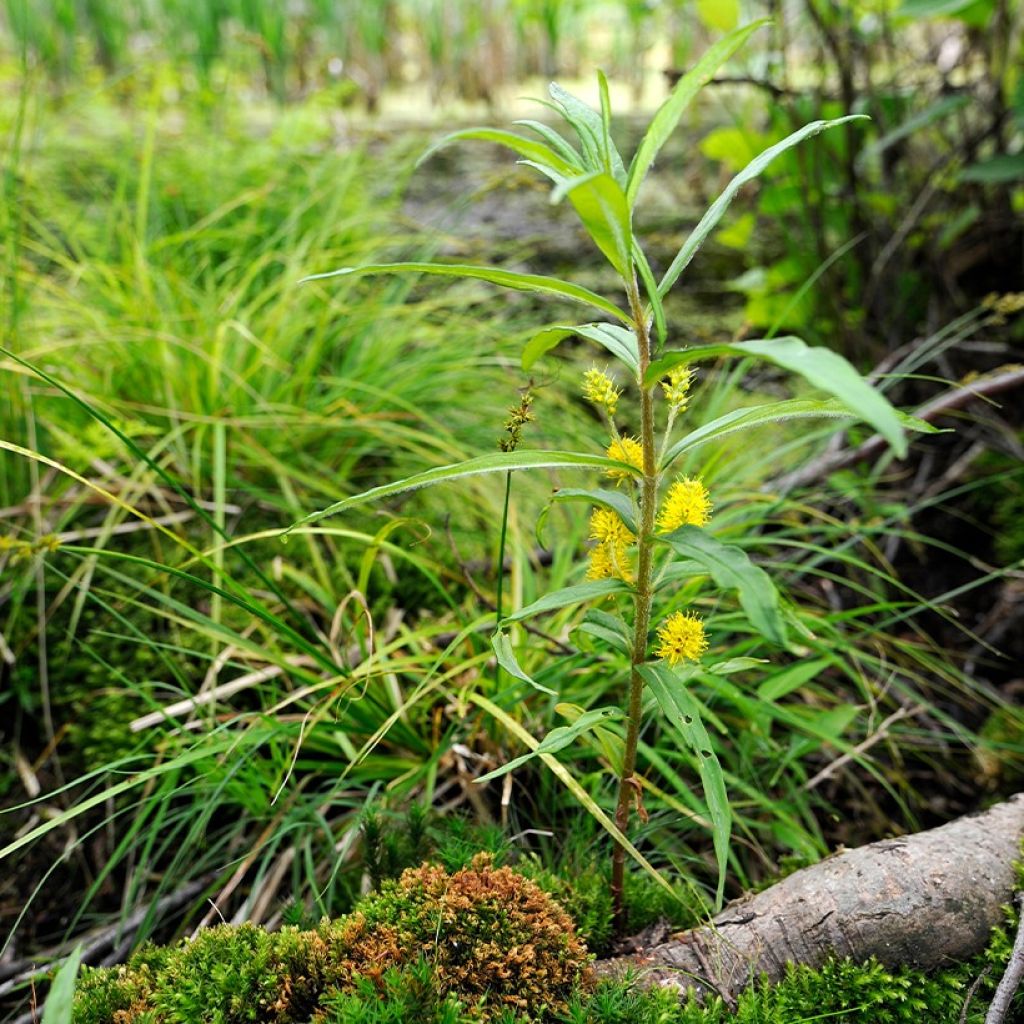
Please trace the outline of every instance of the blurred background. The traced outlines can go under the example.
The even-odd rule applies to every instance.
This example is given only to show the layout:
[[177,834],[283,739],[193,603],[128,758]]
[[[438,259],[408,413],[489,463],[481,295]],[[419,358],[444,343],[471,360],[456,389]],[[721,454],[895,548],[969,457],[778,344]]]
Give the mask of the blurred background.
[[[894,463],[860,428],[788,422],[696,454],[681,469],[702,474],[716,501],[715,527],[773,571],[808,630],[800,656],[764,651],[715,597],[688,582],[720,655],[772,659],[749,677],[695,681],[736,806],[731,895],[834,849],[941,822],[1018,790],[1024,777],[1024,452],[1021,416],[1024,279],[1024,6],[1017,0],[560,0],[2,0],[0,21],[0,803],[0,996],[23,1015],[34,963],[89,935],[92,962],[116,962],[143,939],[185,933],[210,916],[274,923],[347,910],[364,883],[360,830],[366,807],[432,806],[448,820],[513,832],[546,863],[582,876],[600,831],[550,774],[533,765],[484,790],[471,779],[523,751],[508,720],[538,735],[565,721],[555,702],[496,679],[489,663],[504,485],[487,478],[415,494],[280,540],[277,532],[309,512],[374,485],[495,449],[510,407],[534,386],[527,446],[598,452],[608,442],[577,384],[592,355],[567,343],[527,380],[518,356],[530,333],[575,312],[475,284],[391,279],[298,283],[305,275],[363,262],[442,257],[560,275],[599,291],[614,283],[572,217],[530,170],[489,145],[447,148],[415,169],[428,144],[452,127],[551,118],[541,102],[551,78],[596,105],[596,68],[611,78],[615,134],[627,159],[672,83],[722,34],[755,17],[772,19],[695,100],[643,190],[636,225],[657,274],[728,181],[760,151],[814,118],[869,114],[787,153],[741,195],[667,302],[672,344],[791,333],[843,353],[901,406],[945,432],[917,437],[910,459]],[[637,840],[697,914],[716,874],[691,755],[653,728],[644,736],[650,818]],[[534,531],[557,480],[519,476],[511,503],[504,597],[518,606],[583,577],[586,512],[558,503]],[[520,659],[576,709],[619,699],[619,682],[581,609],[562,609]],[[759,399],[801,394],[765,367],[721,366],[703,373],[690,414],[694,426]],[[595,801],[610,806],[609,749],[595,738],[561,755]],[[633,899],[653,917],[666,909],[637,882]],[[482,693],[507,719],[484,713],[470,696]]]

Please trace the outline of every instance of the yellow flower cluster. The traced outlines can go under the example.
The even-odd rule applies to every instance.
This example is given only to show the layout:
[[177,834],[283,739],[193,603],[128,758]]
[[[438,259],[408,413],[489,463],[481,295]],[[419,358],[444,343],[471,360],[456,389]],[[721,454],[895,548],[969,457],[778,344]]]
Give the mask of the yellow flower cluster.
[[[638,439],[627,437],[615,438],[608,446],[605,453],[607,457],[633,466],[639,470],[643,470],[643,449]],[[606,470],[606,475],[618,482],[630,479],[633,475],[625,470],[613,468]]]
[[687,660],[697,661],[708,648],[708,642],[702,621],[699,616],[688,612],[674,612],[657,631],[659,643],[656,654],[667,661],[673,666]]
[[689,393],[694,377],[694,369],[687,367],[676,367],[669,372],[668,380],[662,382],[662,387],[668,402],[674,412],[679,413],[683,412],[687,407],[689,399]]
[[673,483],[669,489],[657,518],[657,525],[660,531],[667,532],[674,530],[684,525],[703,527],[709,522],[712,505],[708,492],[699,478],[684,477]]
[[604,407],[610,417],[615,415],[621,390],[615,387],[614,383],[608,375],[602,371],[593,368],[585,372],[583,380],[583,396],[589,401],[595,405]]
[[629,560],[629,546],[636,538],[616,513],[609,509],[600,508],[592,513],[590,523],[590,538],[597,542],[590,552],[590,562],[587,574],[588,579],[620,578],[627,582],[632,582],[633,578]]

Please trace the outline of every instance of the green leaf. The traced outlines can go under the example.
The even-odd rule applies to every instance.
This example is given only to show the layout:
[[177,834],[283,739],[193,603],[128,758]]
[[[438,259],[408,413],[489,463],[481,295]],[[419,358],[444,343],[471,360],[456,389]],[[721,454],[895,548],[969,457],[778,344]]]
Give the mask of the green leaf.
[[288,532],[354,506],[382,499],[392,495],[440,483],[475,475],[509,472],[520,470],[548,468],[605,468],[625,469],[636,476],[639,472],[636,468],[625,463],[592,454],[551,451],[496,452],[451,465],[433,468],[402,480],[379,486],[336,502],[324,509],[308,515],[288,528]]
[[549,732],[536,748],[516,758],[499,768],[476,779],[475,783],[485,783],[500,777],[528,762],[535,757],[544,754],[552,755],[568,746],[583,733],[607,722],[623,718],[624,714],[620,709],[613,707],[606,707],[585,712],[569,725],[556,727]]
[[499,286],[524,291],[554,295],[587,304],[625,323],[631,323],[629,315],[601,296],[575,284],[539,275],[517,273],[496,268],[470,265],[432,263],[428,262],[401,262],[388,264],[375,264],[340,269],[303,278],[301,282],[327,279],[342,276],[357,276],[414,273],[422,273],[441,276],[482,280]]
[[528,128],[536,133],[576,171],[581,171],[584,167],[579,153],[559,133],[549,126],[535,120],[523,119],[512,122],[514,125]]
[[710,738],[701,720],[699,706],[686,687],[686,680],[663,663],[640,665],[638,670],[654,695],[666,717],[695,755],[712,826],[713,839],[719,874],[716,898],[717,908],[722,904],[727,867],[732,816],[722,770],[711,744]]
[[545,165],[564,175],[572,175],[575,170],[574,165],[556,152],[549,146],[520,136],[508,131],[489,128],[471,128],[450,133],[429,147],[417,161],[416,166],[419,167],[438,151],[454,142],[462,140],[475,140],[495,143],[507,147],[526,159],[538,164]]
[[684,111],[702,87],[709,82],[722,64],[739,49],[753,32],[769,23],[770,19],[761,19],[738,29],[709,48],[695,66],[679,80],[672,92],[653,117],[631,163],[625,192],[631,208],[635,203],[640,186],[662,147],[676,127]]
[[576,629],[605,641],[614,649],[625,655],[629,656],[631,649],[631,637],[629,628],[624,620],[619,616],[595,609],[591,609],[586,612],[582,623]]
[[612,324],[592,323],[577,326],[563,325],[554,325],[539,332],[531,338],[524,349],[521,362],[524,370],[529,370],[539,358],[566,338],[575,335],[594,341],[624,363],[630,370],[635,380],[639,380],[639,355],[636,336],[632,331]]
[[556,502],[571,501],[582,501],[593,505],[597,505],[614,511],[633,534],[637,534],[633,502],[628,496],[619,491],[611,491],[602,489],[594,490],[563,488],[554,492],[551,500]]
[[626,174],[620,155],[609,137],[605,145],[604,125],[600,115],[591,108],[556,83],[550,83],[549,92],[557,108],[576,132],[580,140],[586,169],[596,171],[607,171],[624,188],[626,183]]
[[522,670],[514,654],[508,634],[500,630],[492,635],[491,642],[499,666],[515,678],[525,682],[536,689],[550,695],[557,695],[556,691],[538,683]]
[[603,579],[589,581],[550,592],[536,601],[509,615],[503,620],[502,625],[524,620],[540,614],[615,594],[632,593],[633,588],[621,580],[613,579]]
[[744,657],[737,657],[709,666],[709,672],[718,675],[729,675],[758,668],[771,663],[766,659]]
[[740,603],[752,626],[768,639],[780,646],[786,646],[787,642],[785,623],[781,613],[779,595],[771,579],[765,571],[751,562],[746,552],[736,546],[725,544],[704,530],[693,526],[683,526],[668,534],[656,535],[655,539],[667,544],[680,555],[701,565],[719,587],[737,591]]
[[708,236],[715,228],[738,191],[742,186],[756,177],[779,155],[803,141],[818,134],[827,129],[857,120],[866,119],[865,115],[852,115],[841,118],[811,122],[763,152],[734,177],[723,192],[714,202],[685,242],[663,277],[658,289],[662,298],[677,280]]
[[650,366],[644,382],[651,385],[675,366],[724,355],[764,359],[800,375],[814,386],[833,395],[886,439],[900,458],[906,456],[907,444],[898,413],[882,394],[865,381],[851,364],[841,356],[825,348],[808,346],[798,338],[787,336],[778,338],[700,346],[668,353]]
[[69,955],[55,975],[46,1000],[42,1017],[42,1024],[72,1024],[72,1014],[75,985],[84,946],[80,942]]
[[731,31],[739,20],[740,12],[739,0],[697,0],[696,7],[697,14],[702,23],[709,28],[720,31]]
[[769,423],[796,418],[824,417],[857,419],[859,415],[837,400],[791,399],[758,406],[749,407],[733,410],[716,419],[693,430],[669,448],[662,459],[662,468],[667,468],[679,456],[709,441],[719,439],[732,433]]
[[831,658],[820,658],[809,661],[799,662],[776,673],[760,684],[757,690],[758,699],[764,702],[773,702],[799,688],[822,673],[834,663]]
[[1013,154],[1004,154],[995,156],[967,167],[959,175],[961,181],[966,181],[987,184],[1006,184],[1024,179],[1024,151]]
[[568,197],[587,232],[620,276],[626,279],[631,279],[633,242],[629,208],[622,188],[608,172],[601,172],[572,179],[552,192],[552,202],[557,202],[564,194]]
[[638,271],[650,304],[653,315],[659,352],[667,337],[667,327],[663,304],[657,290],[657,285],[645,253],[634,236],[633,245],[633,256],[634,264]]
[[906,0],[895,12],[897,17],[911,19],[952,16],[972,5],[976,0]]
[[864,147],[857,156],[857,164],[861,165],[879,156],[896,143],[920,130],[928,125],[946,117],[969,104],[970,100],[965,94],[941,97],[882,136],[874,142]]

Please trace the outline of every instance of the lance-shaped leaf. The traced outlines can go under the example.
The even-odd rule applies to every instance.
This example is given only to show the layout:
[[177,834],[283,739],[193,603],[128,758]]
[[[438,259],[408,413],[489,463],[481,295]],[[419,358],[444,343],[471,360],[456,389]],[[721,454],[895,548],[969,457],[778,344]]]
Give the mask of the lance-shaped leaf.
[[676,127],[684,111],[702,87],[709,82],[721,65],[738,50],[752,33],[771,20],[761,19],[736,30],[710,47],[692,69],[680,79],[669,96],[655,114],[630,165],[626,189],[627,198],[631,208],[635,203],[640,186],[661,149]]
[[840,418],[857,419],[859,415],[837,400],[792,399],[733,410],[692,431],[669,448],[662,458],[662,468],[666,468],[681,455],[709,441],[719,439],[735,432],[766,424],[796,418]]
[[608,172],[602,171],[570,179],[557,186],[552,192],[551,201],[556,204],[564,195],[568,197],[587,232],[620,276],[627,279],[631,277],[633,244],[630,213],[622,188]]
[[624,717],[623,711],[614,707],[606,707],[585,712],[569,725],[556,727],[549,732],[536,748],[516,758],[499,768],[476,779],[476,783],[484,783],[498,778],[519,767],[539,755],[546,754],[551,755],[567,747],[582,734],[598,726]]
[[430,146],[417,161],[417,168],[441,149],[456,141],[471,140],[490,142],[507,147],[525,159],[534,163],[548,166],[562,175],[571,175],[576,173],[576,165],[567,160],[550,146],[505,130],[486,128],[471,128],[450,133]]
[[658,351],[662,348],[667,337],[667,325],[662,301],[657,289],[657,285],[645,253],[634,236],[633,245],[633,259],[651,306],[658,344]]
[[82,957],[83,946],[80,942],[67,957],[55,976],[46,999],[42,1016],[42,1024],[70,1024],[73,1020],[73,1005],[76,980]]
[[699,706],[686,687],[688,672],[679,673],[663,663],[641,665],[638,670],[653,694],[666,717],[695,755],[712,826],[713,838],[719,875],[716,902],[720,906],[722,902],[728,858],[732,816],[722,770],[711,744],[710,738],[701,720]]
[[524,620],[536,615],[611,595],[632,592],[632,588],[623,581],[616,579],[603,579],[589,581],[569,587],[549,592],[536,601],[511,614],[503,619],[501,625]]
[[520,450],[511,452],[497,452],[450,465],[433,468],[402,480],[379,486],[336,502],[324,509],[311,514],[289,527],[289,531],[358,505],[382,499],[397,494],[448,481],[476,475],[548,468],[595,468],[625,470],[634,475],[640,471],[628,464],[593,454],[552,451],[532,451]]
[[513,122],[514,125],[527,128],[536,133],[576,171],[582,171],[583,163],[580,155],[569,142],[550,126],[538,121],[529,119],[521,119]]
[[801,142],[818,134],[827,129],[860,119],[866,119],[864,115],[851,115],[846,117],[812,122],[763,152],[734,177],[720,196],[715,200],[686,241],[664,275],[658,289],[662,297],[666,294],[692,259],[701,245],[715,228],[738,191],[742,186],[756,177],[779,155]]
[[440,276],[480,280],[503,287],[523,291],[552,295],[584,303],[626,323],[632,322],[630,316],[605,298],[583,287],[554,278],[538,275],[518,273],[497,268],[482,266],[425,262],[401,262],[386,264],[374,264],[340,269],[303,278],[302,282],[327,279],[342,276],[358,276],[421,273]]
[[596,171],[606,170],[624,188],[626,183],[626,172],[620,156],[610,137],[606,134],[604,122],[598,113],[556,83],[550,83],[549,92],[556,108],[574,129],[580,140],[586,169]]
[[621,653],[628,656],[631,650],[632,639],[628,624],[619,616],[614,615],[595,609],[589,609],[585,615],[582,623],[577,627],[577,631],[589,634],[602,640]]
[[652,384],[674,367],[722,355],[755,358],[769,361],[801,376],[814,386],[836,397],[859,418],[868,423],[886,439],[900,458],[906,455],[907,445],[899,414],[883,395],[868,383],[846,359],[826,348],[808,346],[798,337],[784,337],[692,347],[667,353],[652,364],[646,376],[646,383]]
[[719,587],[737,591],[740,603],[752,626],[765,637],[781,647],[787,643],[785,622],[781,613],[779,594],[767,573],[751,562],[746,552],[737,546],[725,544],[704,530],[693,526],[683,526],[668,534],[657,535],[656,539],[669,545],[681,556],[699,564],[708,572]]
[[556,695],[556,691],[537,682],[520,667],[513,651],[508,634],[500,630],[492,635],[491,642],[499,666],[512,676],[549,695]]
[[552,501],[560,502],[573,501],[580,501],[610,509],[616,513],[630,531],[635,535],[637,531],[633,501],[626,495],[619,491],[611,491],[602,489],[594,490],[564,488],[556,491],[552,497]]
[[529,370],[537,360],[567,337],[578,335],[599,344],[628,367],[635,379],[639,379],[639,355],[636,337],[632,331],[614,324],[593,323],[576,326],[564,325],[554,325],[539,332],[531,338],[524,349],[521,362],[524,370]]

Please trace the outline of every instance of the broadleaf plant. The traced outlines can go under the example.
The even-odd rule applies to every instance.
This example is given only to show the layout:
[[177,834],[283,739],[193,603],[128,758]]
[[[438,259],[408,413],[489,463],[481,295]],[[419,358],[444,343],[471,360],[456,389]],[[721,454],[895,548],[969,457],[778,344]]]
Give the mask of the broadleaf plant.
[[[611,321],[547,326],[527,342],[522,361],[526,369],[568,336],[591,341],[621,364],[639,410],[639,437],[620,436],[614,421],[623,391],[605,371],[592,369],[584,376],[583,393],[607,421],[611,440],[604,455],[522,450],[480,457],[356,495],[308,517],[303,522],[406,490],[473,474],[550,467],[603,471],[607,489],[571,489],[555,495],[556,500],[585,501],[592,506],[589,563],[586,581],[553,593],[499,619],[493,642],[498,661],[514,678],[544,690],[516,662],[508,632],[514,623],[561,608],[600,600],[616,602],[620,615],[592,609],[581,625],[629,658],[625,706],[582,712],[570,726],[559,726],[525,754],[479,780],[498,778],[536,755],[576,794],[583,792],[553,754],[609,721],[624,720],[624,744],[614,760],[618,793],[613,823],[589,798],[583,803],[615,839],[611,889],[621,927],[626,850],[649,867],[627,838],[634,806],[642,813],[637,761],[642,714],[647,694],[682,748],[692,750],[704,790],[719,871],[718,902],[722,899],[729,847],[731,814],[723,775],[697,701],[686,687],[698,674],[712,679],[737,669],[738,661],[703,664],[709,645],[701,618],[691,610],[676,610],[656,627],[657,644],[651,643],[653,597],[685,576],[707,576],[726,595],[734,591],[752,632],[774,646],[787,647],[787,622],[779,595],[767,571],[753,563],[741,547],[722,543],[709,530],[711,498],[700,479],[669,474],[676,457],[696,446],[767,422],[794,417],[843,417],[863,420],[880,433],[899,457],[906,453],[905,425],[911,425],[839,355],[790,337],[661,350],[671,340],[661,301],[686,268],[743,184],[762,172],[782,152],[850,118],[813,122],[763,152],[733,179],[697,225],[658,283],[631,225],[644,178],[690,101],[763,21],[741,27],[712,46],[656,112],[627,170],[612,140],[607,82],[599,75],[600,112],[553,84],[546,105],[574,129],[577,144],[536,120],[516,122],[541,140],[488,128],[459,130],[432,146],[427,155],[455,141],[476,140],[505,145],[553,182],[552,201],[569,200],[592,240],[621,280],[625,301],[621,306],[571,282],[485,267],[430,263],[400,263],[341,269],[333,274],[425,273],[463,277],[580,301]],[[763,359],[799,375],[829,398],[802,398],[732,411],[677,438],[676,425],[685,419],[695,363],[710,359]],[[762,663],[746,657],[743,669]]]

